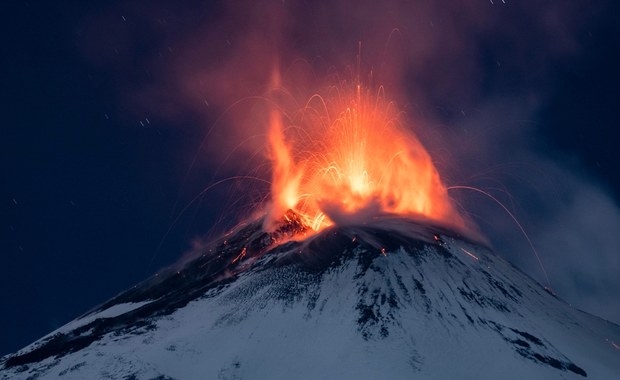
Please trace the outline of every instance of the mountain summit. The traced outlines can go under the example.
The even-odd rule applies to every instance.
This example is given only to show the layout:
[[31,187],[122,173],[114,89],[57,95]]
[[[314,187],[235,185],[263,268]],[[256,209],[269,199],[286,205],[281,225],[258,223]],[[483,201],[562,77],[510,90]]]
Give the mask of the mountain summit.
[[377,217],[369,224],[331,227],[305,240],[297,240],[307,229],[297,215],[290,211],[275,231],[265,232],[262,219],[240,227],[182,266],[162,272],[18,352],[0,359],[0,379],[90,379],[450,379],[512,378],[543,379],[613,379],[620,373],[620,326],[575,309],[481,244],[435,225],[392,216]]

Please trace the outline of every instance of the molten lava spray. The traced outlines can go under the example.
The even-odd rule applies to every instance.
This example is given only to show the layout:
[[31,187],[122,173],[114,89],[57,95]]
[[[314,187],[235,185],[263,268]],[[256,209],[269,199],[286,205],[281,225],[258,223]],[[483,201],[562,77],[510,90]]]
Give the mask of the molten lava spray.
[[382,86],[376,92],[364,87],[358,84],[340,83],[312,96],[303,107],[292,115],[284,115],[278,110],[273,110],[270,119],[269,139],[272,164],[272,206],[269,221],[278,220],[290,209],[298,213],[313,230],[318,231],[333,224],[358,223],[380,213],[393,213],[411,216],[421,216],[456,227],[464,227],[464,222],[455,209],[428,153],[416,137],[406,133],[402,127],[402,115],[395,103],[387,101]]

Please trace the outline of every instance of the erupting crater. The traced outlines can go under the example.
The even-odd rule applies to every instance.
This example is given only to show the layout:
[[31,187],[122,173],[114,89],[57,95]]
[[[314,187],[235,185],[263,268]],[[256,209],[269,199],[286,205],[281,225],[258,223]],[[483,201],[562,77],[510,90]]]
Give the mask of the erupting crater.
[[295,211],[314,232],[331,225],[357,224],[381,213],[388,213],[427,218],[459,229],[465,227],[465,222],[456,210],[429,154],[417,137],[406,131],[411,128],[405,128],[403,114],[395,103],[386,99],[384,87],[373,90],[360,84],[342,81],[310,97],[302,108],[289,116],[278,109],[271,110],[269,132],[270,158],[272,162],[272,203],[267,223],[273,223],[289,210]]

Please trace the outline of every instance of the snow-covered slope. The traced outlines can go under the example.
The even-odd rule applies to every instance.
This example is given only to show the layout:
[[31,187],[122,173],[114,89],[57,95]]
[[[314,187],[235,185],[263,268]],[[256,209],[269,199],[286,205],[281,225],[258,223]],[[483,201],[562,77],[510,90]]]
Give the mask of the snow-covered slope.
[[126,292],[66,326],[0,361],[0,378],[123,379],[479,379],[570,379],[575,378],[612,379],[620,377],[620,327],[572,308],[488,249],[446,230],[408,220],[385,217],[369,225],[332,228],[302,242],[286,241],[286,237],[305,230],[292,213],[285,224],[273,234],[262,231],[260,221],[243,227],[182,268],[166,271]]

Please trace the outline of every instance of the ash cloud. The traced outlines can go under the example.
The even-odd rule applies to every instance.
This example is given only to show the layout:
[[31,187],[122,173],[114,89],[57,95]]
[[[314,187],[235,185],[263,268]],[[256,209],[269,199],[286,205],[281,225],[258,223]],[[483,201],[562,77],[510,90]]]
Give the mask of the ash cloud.
[[[490,192],[516,214],[537,246],[556,292],[574,305],[620,323],[620,310],[613,310],[620,284],[617,279],[620,213],[617,201],[597,182],[577,155],[561,154],[545,136],[541,114],[553,91],[552,75],[558,63],[584,54],[582,37],[610,1],[577,2],[450,1],[361,1],[283,1],[188,2],[172,6],[162,1],[127,1],[86,20],[78,41],[87,59],[117,77],[124,106],[133,112],[152,114],[174,126],[195,125],[207,136],[188,150],[198,151],[195,174],[205,162],[218,162],[221,173],[268,176],[267,156],[264,151],[267,101],[264,96],[270,85],[274,66],[280,69],[290,92],[303,99],[328,73],[354,71],[361,40],[361,74],[372,72],[373,81],[385,85],[388,98],[393,98],[407,114],[410,126],[428,149],[448,185],[472,185]],[[520,231],[494,202],[477,195],[454,191],[452,195],[490,237],[498,251],[541,282],[545,281]]]

